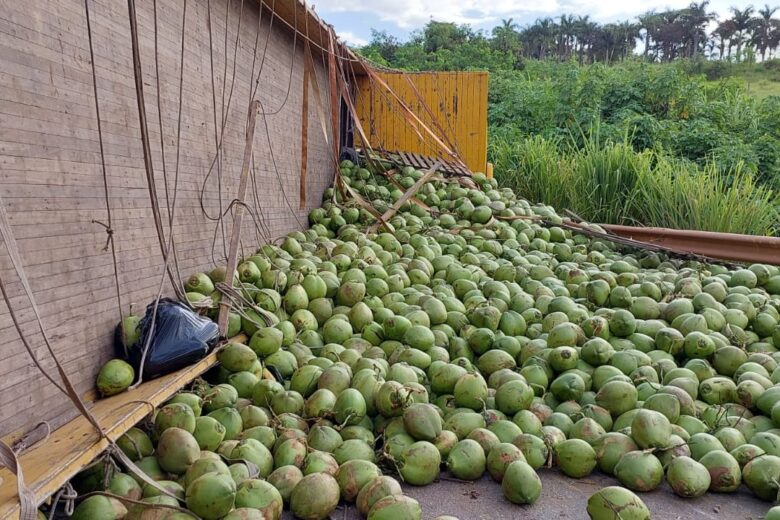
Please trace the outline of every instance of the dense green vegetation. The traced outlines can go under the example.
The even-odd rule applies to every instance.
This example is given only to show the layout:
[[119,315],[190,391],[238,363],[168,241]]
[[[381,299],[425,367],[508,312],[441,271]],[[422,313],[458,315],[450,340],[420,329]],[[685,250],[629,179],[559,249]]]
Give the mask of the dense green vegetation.
[[728,179],[739,171],[753,175],[758,183],[774,187],[780,186],[780,97],[758,99],[747,94],[733,82],[707,82],[704,76],[690,76],[683,65],[659,65],[631,62],[610,66],[599,65],[581,66],[574,63],[529,62],[524,71],[498,71],[491,76],[489,120],[492,140],[515,140],[538,135],[582,146],[597,131],[599,142],[627,142],[638,152],[651,149],[656,154],[703,166],[709,164]]
[[579,146],[571,141],[538,135],[523,139],[493,139],[490,144],[497,177],[501,185],[510,186],[530,200],[545,202],[560,210],[568,209],[590,221],[729,232],[760,235],[775,234],[778,222],[773,191],[759,184],[739,165],[725,178],[711,161],[701,166],[673,159],[650,150],[636,152],[628,142],[601,142],[596,134]]
[[771,9],[764,9],[739,36],[732,36],[721,50],[713,54],[713,38],[723,38],[719,32],[683,38],[672,44],[662,34],[673,29],[644,30],[644,41],[651,40],[643,55],[631,55],[631,50],[592,52],[579,36],[556,36],[548,44],[552,52],[541,52],[529,35],[538,33],[538,23],[521,31],[504,24],[487,36],[466,26],[431,22],[403,43],[383,33],[375,33],[371,43],[359,51],[385,65],[412,70],[490,70],[489,112],[490,156],[500,181],[532,200],[575,211],[587,220],[757,234],[778,234],[780,180],[780,59],[755,63],[756,54],[770,59],[778,45],[754,37],[766,17],[770,32],[778,29]]

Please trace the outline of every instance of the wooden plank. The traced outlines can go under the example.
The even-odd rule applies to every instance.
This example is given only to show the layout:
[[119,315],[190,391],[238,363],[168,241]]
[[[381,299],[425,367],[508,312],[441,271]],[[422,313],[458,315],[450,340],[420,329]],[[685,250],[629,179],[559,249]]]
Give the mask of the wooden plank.
[[[416,196],[411,196],[410,201],[426,210],[430,212],[432,208],[425,203],[419,200]],[[392,184],[401,191],[404,192],[405,190],[401,184],[391,176],[387,176],[388,180]]]
[[339,82],[339,78],[337,74],[336,47],[334,42],[335,38],[333,28],[328,26],[329,44],[328,67],[330,102],[331,134],[334,159],[338,162],[340,150],[340,102],[341,98],[340,91],[338,87]]
[[432,169],[429,170],[408,190],[401,196],[398,201],[383,214],[381,219],[371,226],[368,232],[376,232],[382,224],[383,222],[387,222],[410,198],[414,196],[425,183],[427,183],[430,178],[434,176],[440,163],[438,160]]
[[[226,277],[232,288],[238,261],[238,247],[240,242],[244,212],[245,212],[244,202],[246,198],[249,176],[249,171],[251,166],[257,113],[260,108],[259,100],[250,102],[248,114],[248,121],[246,131],[246,138],[243,163],[238,192],[236,199],[237,203],[234,207],[234,215],[226,272]],[[229,313],[231,304],[227,297],[220,300],[220,309],[218,322],[220,334],[224,336],[227,330]]]
[[[41,503],[98,456],[108,447],[108,442],[101,438],[86,418],[80,416],[51,434],[49,438],[33,446],[18,457],[25,475],[27,487],[34,493],[37,505]],[[115,441],[152,411],[150,406],[157,407],[169,399],[178,391],[217,363],[217,352],[214,351],[194,365],[145,383],[133,390],[105,399],[99,400],[90,407],[90,411],[97,420],[108,438]],[[14,485],[0,485],[0,519],[18,519],[19,507],[17,491]],[[0,472],[0,481],[11,483],[15,479],[8,469],[2,468]],[[247,337],[242,335],[231,339],[237,342],[245,342]]]
[[[309,100],[309,86],[311,71],[310,60],[305,58],[304,63],[303,88],[303,96],[301,118],[301,162],[300,166],[301,170],[300,177],[299,200],[299,209],[303,210],[306,206],[306,187],[308,167],[308,132],[309,114],[308,110]],[[305,53],[308,58],[310,54],[309,44],[307,40]]]

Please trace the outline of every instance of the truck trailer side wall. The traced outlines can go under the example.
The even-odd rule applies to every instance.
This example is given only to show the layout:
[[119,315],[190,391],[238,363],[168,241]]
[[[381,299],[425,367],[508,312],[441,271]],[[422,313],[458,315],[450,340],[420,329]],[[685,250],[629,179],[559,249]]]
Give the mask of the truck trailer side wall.
[[[30,0],[7,3],[0,13],[0,195],[7,211],[25,268],[55,350],[79,392],[89,397],[98,368],[112,356],[112,331],[119,318],[111,253],[105,250],[107,231],[93,220],[107,223],[107,218],[84,3],[70,0]],[[159,86],[169,199],[173,198],[175,174],[178,166],[174,236],[182,278],[224,262],[232,219],[228,212],[223,225],[206,217],[200,203],[212,218],[225,211],[238,192],[250,92],[257,80],[256,97],[267,115],[258,114],[248,205],[260,222],[245,217],[240,250],[250,253],[257,244],[306,225],[307,211],[318,204],[332,178],[333,162],[314,108],[309,108],[307,206],[299,210],[304,53],[303,40],[253,0],[210,0],[211,43],[209,37],[207,1],[188,0],[186,14],[180,148],[176,154],[183,1],[157,0]],[[131,301],[139,314],[157,293],[163,263],[146,181],[136,98],[127,3],[121,1],[89,0],[108,187],[118,259],[118,277],[125,314]],[[25,351],[4,303],[0,303],[0,437],[14,437],[44,419],[54,428],[74,415],[73,404],[40,374]],[[152,0],[137,0],[138,31],[152,158],[166,236],[168,216],[161,149],[155,64],[154,13]],[[29,303],[13,270],[5,247],[0,247],[0,273],[22,325],[43,365],[56,378]],[[313,50],[316,74],[324,99],[328,100],[328,78],[321,51]],[[225,120],[222,162],[205,180],[216,153],[215,114],[218,127]]]

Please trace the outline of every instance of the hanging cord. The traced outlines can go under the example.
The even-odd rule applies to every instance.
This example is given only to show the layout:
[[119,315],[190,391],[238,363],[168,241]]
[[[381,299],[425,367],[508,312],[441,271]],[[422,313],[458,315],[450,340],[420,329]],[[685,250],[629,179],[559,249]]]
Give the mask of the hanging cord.
[[[300,31],[297,24],[291,24],[272,9],[272,15],[278,18],[281,22],[298,35],[304,38],[314,47],[326,54],[331,54],[330,50],[324,47],[313,40],[307,35]],[[355,57],[349,58],[345,59],[351,63],[362,64],[364,65],[370,61],[361,56],[356,56],[351,53]],[[314,12],[315,11],[309,10],[302,2],[298,5],[304,5],[304,9],[318,21],[318,25],[322,28],[325,24]],[[378,65],[375,67],[386,70],[395,70],[383,66]],[[261,4],[269,7],[265,0],[261,0]],[[295,14],[297,17],[297,7],[295,10]]]
[[26,485],[24,479],[23,471],[15,452],[0,440],[0,463],[7,468],[16,476],[20,510],[20,520],[36,520],[38,516],[35,497],[32,491]]
[[[34,495],[24,482],[24,476],[21,466],[18,461],[18,456],[32,444],[48,439],[51,432],[50,424],[44,420],[10,447],[0,440],[0,464],[6,467],[17,476],[17,487],[20,505],[20,519],[25,520],[33,520],[37,519],[37,510]],[[46,434],[41,438],[30,442],[30,439],[40,426],[46,426]]]
[[[285,96],[278,108],[276,110],[269,112],[262,112],[266,115],[271,116],[279,114],[287,104],[290,95],[296,55],[299,31],[295,30],[293,34],[293,39],[292,52],[290,62],[290,67],[288,77],[288,84],[286,90]],[[297,9],[295,12],[295,27],[298,23],[297,18]],[[260,78],[258,74],[258,83]],[[262,70],[262,64],[261,66],[261,72]],[[269,37],[270,39],[270,32]]]
[[[16,240],[3,202],[0,197],[0,234],[14,269],[29,302],[45,345],[54,363],[63,385],[58,384],[39,363],[19,322],[2,278],[0,278],[0,291],[8,308],[10,316],[22,342],[34,363],[44,376],[60,391],[69,397],[78,410],[95,429],[101,439],[108,443],[107,456],[115,455],[142,480],[156,488],[162,493],[173,496],[141,471],[116,445],[106,434],[95,417],[91,413],[81,398],[70,380],[64,367],[56,355],[43,322],[32,290],[25,272]],[[20,509],[20,519],[25,520],[37,520],[37,515],[35,495],[26,487],[22,469],[18,461],[16,452],[0,441],[0,461],[16,475]],[[131,14],[131,26],[134,38],[134,57],[137,58],[137,35],[135,31],[135,17],[134,0],[128,0],[128,7]],[[71,498],[73,494],[72,489],[67,486],[58,496],[58,500],[65,497],[69,502],[65,509],[72,508]],[[28,439],[26,435],[17,446],[20,453],[27,445]],[[96,93],[94,54],[92,54],[93,87]],[[85,0],[85,8],[88,28],[90,28],[88,4]],[[165,278],[165,268],[161,277],[161,285]],[[140,72],[138,63],[136,60],[136,73]],[[166,269],[170,256],[166,254]],[[46,439],[51,429],[45,424],[47,429]],[[170,250],[172,236],[167,244]],[[148,148],[148,139],[144,146]]]
[[[221,159],[222,139],[223,133],[219,133],[219,127],[217,123],[216,102],[216,87],[214,73],[213,30],[212,29],[210,0],[207,0],[207,24],[209,40],[209,53],[210,73],[212,97],[212,112],[214,128],[215,155],[201,187],[200,200],[201,210],[208,220],[212,220],[216,222],[212,244],[211,253],[213,265],[217,265],[215,254],[215,248],[218,236],[221,231],[223,251],[223,256],[227,258],[227,249],[225,229],[222,219],[223,206],[222,199],[222,167]],[[206,184],[216,165],[217,177],[218,213],[216,217],[211,217],[206,210],[203,200]]]
[[52,499],[48,520],[53,520],[55,516],[60,501],[65,502],[64,511],[68,517],[72,516],[75,508],[75,500],[78,499],[78,494],[73,487],[69,480],[63,487],[59,489]]
[[[215,249],[217,237],[221,229],[223,248],[223,255],[227,258],[227,249],[225,227],[223,218],[222,179],[223,141],[235,83],[237,55],[240,43],[240,30],[243,17],[243,0],[241,4],[234,48],[232,80],[226,108],[224,95],[226,87],[227,71],[227,41],[230,15],[230,0],[228,0],[226,11],[224,53],[224,63],[222,97],[221,114],[221,127],[217,124],[216,103],[216,86],[214,74],[213,47],[210,0],[207,3],[207,23],[209,35],[210,64],[212,91],[212,111],[215,130],[215,143],[216,151],[215,156],[201,186],[199,201],[201,209],[207,219],[217,222],[212,243],[212,261],[214,265],[218,264],[215,255]],[[215,166],[217,170],[217,176],[219,203],[219,211],[216,217],[210,216],[203,202],[206,184]]]
[[[273,31],[275,15],[274,14],[276,0],[272,0],[272,4],[270,8],[270,13],[268,29],[264,46],[262,57],[258,71],[257,77],[254,81],[254,85],[251,90],[250,102],[255,99],[256,93],[259,87],[261,76],[263,70],[271,35]],[[262,13],[262,8],[265,4],[261,2],[260,7]]]
[[127,0],[130,26],[136,95],[139,117],[139,121],[148,189],[156,228],[162,254],[165,260],[166,271],[178,299],[186,303],[186,298],[183,290],[177,282],[177,278],[174,276],[167,260],[168,255],[157,193],[153,167],[143,91],[143,81],[140,58],[135,0]]
[[[156,91],[158,115],[158,121],[160,133],[161,158],[166,205],[169,209],[169,233],[173,235],[174,231],[173,225],[174,218],[173,214],[170,210],[171,206],[171,201],[169,191],[166,161],[166,151],[164,139],[164,130],[162,118],[162,102],[161,97],[159,59],[158,42],[158,23],[157,0],[153,0],[155,66],[156,82]],[[176,244],[174,239],[172,246],[173,262],[173,268],[178,278],[179,286],[184,287],[179,266]],[[176,192],[178,185],[178,134],[177,137],[177,164],[176,177],[174,183],[174,207],[175,203]],[[180,78],[179,101],[179,111],[178,124],[180,133],[181,117],[181,97],[182,91]],[[182,51],[181,62],[183,67],[184,60]]]
[[[106,231],[107,237],[106,243],[103,250],[107,252],[110,247],[113,265],[116,295],[118,306],[118,310],[120,327],[123,327],[122,303],[120,285],[118,274],[118,266],[116,250],[114,239],[115,232],[112,225],[112,216],[109,192],[107,172],[105,158],[102,126],[98,96],[96,69],[91,26],[91,19],[89,9],[89,0],[84,0],[87,32],[89,46],[92,75],[93,93],[94,97],[99,143],[100,155],[107,215],[107,221],[105,224],[95,220],[91,221],[104,227]],[[125,353],[127,356],[127,348],[123,345],[125,349]]]
[[60,391],[69,396],[76,402],[77,406],[96,428],[100,430],[99,424],[89,413],[79,395],[71,383],[64,368],[57,358],[47,333],[43,325],[41,316],[24,270],[17,243],[10,226],[4,203],[0,198],[0,233],[16,273],[20,280],[23,288],[30,303],[43,339],[49,353],[54,362],[63,386],[58,385],[37,361],[30,346],[25,337],[20,323],[13,308],[3,280],[0,277],[0,290],[9,310],[9,314],[25,346],[38,367],[44,374]]
[[[12,231],[5,208],[4,202],[0,198],[0,234],[14,269],[29,301],[42,337],[50,356],[54,362],[62,383],[58,384],[39,363],[24,333],[12,304],[3,279],[0,277],[0,291],[8,308],[10,316],[22,342],[37,367],[54,386],[70,398],[80,412],[99,433],[102,438],[105,434],[97,421],[89,411],[70,381],[64,368],[55,353],[45,328],[31,288],[24,270],[17,243]],[[0,441],[0,462],[17,475],[17,484],[20,506],[20,515],[23,520],[36,520],[37,514],[34,494],[26,487],[21,466],[18,461],[16,452]]]
[[[250,178],[252,185],[252,195],[253,203],[256,214],[252,215],[255,225],[255,236],[256,244],[261,244],[267,240],[264,227],[267,226],[260,212],[260,205],[257,187],[254,150],[253,148],[250,174]],[[249,78],[249,96],[248,105],[253,103],[256,91],[255,86],[255,70],[257,63],[257,54],[260,37],[260,28],[262,24],[263,4],[259,4],[258,20],[255,41],[253,51],[252,66]],[[268,38],[266,38],[266,47],[267,49]],[[271,17],[271,22],[273,21],[273,17]],[[247,125],[249,124],[249,120],[247,120]],[[263,63],[261,60],[261,68]]]
[[[260,107],[259,113],[262,117],[268,149],[274,171],[276,175],[284,201],[298,224],[301,228],[305,227],[300,218],[297,212],[293,207],[286,193],[274,152],[267,116],[277,114],[283,109],[289,98],[292,83],[292,79],[295,62],[295,55],[297,48],[297,37],[299,30],[294,32],[292,51],[290,61],[290,72],[286,95],[283,101],[278,109],[272,112],[266,112],[261,101],[257,100]],[[297,8],[296,11],[296,29],[297,27]]]
[[164,252],[164,267],[162,272],[154,305],[150,325],[144,345],[138,371],[138,379],[129,389],[136,389],[143,381],[143,372],[149,348],[154,335],[158,309],[164,286],[166,272],[169,272],[169,264],[171,257],[171,250],[173,246],[173,221],[175,215],[178,187],[181,121],[184,64],[184,54],[186,28],[187,0],[183,1],[182,21],[181,58],[179,86],[179,100],[177,130],[177,151],[172,204],[169,210],[171,229]]

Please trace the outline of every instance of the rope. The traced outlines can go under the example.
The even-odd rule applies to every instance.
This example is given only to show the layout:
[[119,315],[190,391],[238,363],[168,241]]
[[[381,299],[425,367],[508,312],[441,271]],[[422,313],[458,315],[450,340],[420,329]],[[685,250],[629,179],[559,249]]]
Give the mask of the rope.
[[[165,155],[164,129],[162,119],[162,115],[159,60],[158,41],[158,23],[157,0],[153,0],[154,26],[154,39],[155,61],[156,83],[156,91],[158,114],[158,121],[160,132],[161,157],[166,203],[167,207],[170,208],[171,204],[169,192],[167,171]],[[174,269],[178,277],[179,285],[185,287],[181,277],[176,246],[174,240],[172,248],[173,253]],[[177,164],[176,177],[174,183],[174,205],[175,207],[176,193],[178,185],[178,134],[177,137]],[[179,96],[179,107],[178,124],[180,129],[181,119],[181,113],[182,87],[180,83]],[[182,47],[180,60],[183,73],[184,57],[183,49],[184,45],[184,23],[183,21],[182,36]],[[173,215],[169,209],[169,233],[173,235]]]
[[[167,242],[163,249],[164,265],[154,305],[149,329],[143,349],[138,371],[138,379],[129,389],[136,389],[143,381],[143,371],[148,352],[154,333],[159,305],[163,290],[166,271],[170,277],[175,289],[178,289],[173,281],[169,267],[171,256],[171,250],[173,246],[173,223],[175,216],[178,182],[182,101],[184,61],[184,47],[186,28],[187,0],[183,1],[182,29],[180,78],[179,85],[179,101],[177,131],[177,156],[172,204],[169,208],[169,223],[171,227]],[[133,32],[134,47],[137,45],[137,32]],[[134,9],[131,18],[131,26],[135,17]],[[140,73],[140,63],[135,72]],[[187,302],[186,297],[182,297],[181,300]],[[129,3],[134,3],[134,0],[128,0]]]
[[15,452],[0,440],[0,463],[9,469],[16,477],[20,508],[20,520],[37,520],[37,509],[34,495],[30,489],[26,486],[22,468],[19,463]]
[[[15,453],[20,454],[32,446],[40,442],[43,442],[47,440],[51,434],[51,425],[46,421],[41,421],[31,430],[23,436],[12,445],[12,448]],[[33,439],[34,435],[33,435],[41,426],[45,426],[46,432],[41,438]]]
[[[298,214],[291,204],[284,187],[278,167],[273,149],[272,141],[270,137],[270,131],[266,115],[261,108],[259,112],[262,117],[266,138],[268,145],[268,149],[271,160],[280,188],[284,201],[293,215],[298,224],[302,228],[306,226],[302,223]],[[258,100],[258,102],[262,108],[262,103]]]
[[[215,145],[216,151],[215,156],[205,178],[201,189],[200,200],[201,209],[207,219],[211,220],[218,221],[218,225],[215,229],[214,243],[216,243],[216,237],[217,233],[221,228],[222,234],[223,246],[225,257],[227,254],[226,249],[224,225],[221,221],[222,207],[221,161],[219,162],[222,139],[218,129],[216,111],[216,89],[214,75],[213,44],[213,40],[211,18],[210,0],[207,0],[207,24],[209,39],[209,44],[210,72],[212,91],[212,111],[215,134]],[[206,210],[203,203],[203,197],[206,183],[213,170],[215,165],[217,166],[217,177],[219,200],[219,212],[216,218],[211,217]],[[214,258],[213,245],[212,248],[212,261],[217,264]]]
[[[54,383],[57,387],[74,401],[79,409],[100,432],[104,436],[99,424],[89,412],[70,381],[64,368],[57,358],[45,328],[35,299],[23,266],[17,243],[10,226],[4,203],[0,197],[0,233],[16,273],[20,280],[26,295],[30,303],[45,344],[54,362],[65,389]],[[25,338],[21,325],[12,307],[9,295],[6,290],[4,282],[0,278],[0,290],[7,305],[14,325],[37,366],[46,374],[45,370],[37,361]],[[47,374],[47,379],[52,380]]]
[[[213,48],[213,40],[211,20],[210,0],[207,3],[207,25],[209,34],[210,65],[212,89],[212,109],[215,132],[215,143],[216,153],[202,184],[200,194],[200,202],[201,210],[208,220],[217,222],[212,243],[212,263],[218,265],[214,253],[218,233],[221,229],[224,256],[227,257],[227,250],[222,199],[222,162],[223,156],[222,152],[224,135],[231,103],[235,82],[237,55],[240,42],[240,30],[243,17],[243,0],[241,2],[234,50],[232,79],[226,107],[224,98],[227,74],[227,40],[229,24],[230,1],[227,2],[226,9],[225,34],[224,45],[225,46],[223,80],[221,114],[221,127],[217,125],[216,106],[216,87],[214,75]],[[208,213],[203,202],[206,184],[216,164],[217,174],[219,205],[219,212],[217,217],[211,217]]]
[[[189,510],[181,507],[163,503],[150,503],[128,498],[126,497],[103,491],[94,491],[81,496],[81,500],[94,496],[104,496],[115,499],[120,502],[143,506],[144,509],[166,509],[176,511],[198,520],[202,519]],[[179,499],[169,493],[168,496]],[[158,489],[164,489],[158,485]]]
[[73,487],[69,480],[62,488],[60,488],[51,501],[50,511],[48,516],[48,520],[53,520],[55,516],[58,505],[61,500],[64,500],[65,504],[65,512],[67,516],[72,516],[75,506],[75,500],[78,499],[78,494]]
[[[270,230],[266,222],[263,214],[257,187],[257,179],[255,153],[253,148],[250,174],[250,178],[252,185],[252,196],[254,207],[256,214],[249,212],[252,217],[255,224],[255,237],[258,244],[262,242],[267,242],[270,235]],[[269,27],[264,46],[262,57],[258,71],[257,77],[255,80],[255,68],[257,60],[257,53],[260,36],[260,29],[262,22],[263,3],[259,5],[258,21],[256,32],[255,45],[253,51],[252,69],[250,75],[249,94],[249,105],[255,101],[255,97],[267,54],[267,50],[273,26],[274,16],[269,17]]]
[[[281,112],[286,105],[290,96],[297,46],[297,40],[299,32],[297,29],[297,9],[294,9],[295,20],[292,50],[290,62],[290,71],[288,77],[288,83],[284,99],[280,105],[276,110],[269,112],[266,111],[261,101],[257,100],[260,107],[259,113],[262,117],[269,153],[274,171],[277,178],[284,201],[300,227],[305,227],[297,213],[293,207],[286,193],[276,159],[273,148],[267,116],[275,115]],[[259,84],[265,60],[268,42],[271,34],[271,26],[269,23],[269,32],[266,44],[256,82],[256,89]],[[273,15],[270,22],[273,23]],[[254,101],[254,94],[252,98]]]
[[[36,302],[22,263],[17,243],[11,228],[3,201],[0,198],[0,234],[14,269],[19,279],[33,311],[42,337],[62,381],[62,387],[57,383],[40,364],[31,348],[13,308],[3,280],[0,277],[0,289],[15,327],[23,344],[37,367],[52,384],[70,398],[79,411],[98,432],[101,438],[107,438],[99,423],[89,411],[70,381],[64,368],[57,357],[52,346],[45,328]],[[0,461],[17,476],[17,485],[20,507],[20,513],[22,520],[35,520],[37,516],[34,494],[25,486],[22,469],[18,462],[16,453],[0,441]]]
[[[116,250],[114,240],[114,230],[112,226],[112,217],[107,174],[102,130],[102,126],[98,96],[96,69],[91,26],[91,20],[88,0],[84,0],[85,15],[90,56],[90,60],[92,75],[93,94],[94,98],[99,142],[100,155],[107,215],[107,223],[102,223],[92,219],[92,222],[102,225],[106,229],[107,239],[103,251],[111,250],[114,273],[115,288],[118,306],[119,319],[119,323],[123,324],[122,303],[120,285],[118,274],[118,266]],[[125,354],[127,354],[126,347],[125,348]]]
[[136,98],[139,116],[139,123],[144,156],[144,162],[148,189],[161,252],[165,260],[165,265],[170,281],[177,296],[182,301],[186,301],[183,290],[176,282],[168,263],[168,252],[166,248],[164,234],[157,193],[153,167],[143,91],[143,81],[138,38],[138,31],[135,4],[135,0],[127,0],[132,47],[132,52],[134,67],[134,75],[136,91]]
[[[300,31],[297,26],[292,24],[283,18],[272,9],[272,15],[278,18],[281,22],[300,36],[304,38],[313,46],[319,49],[324,53],[331,54],[331,51],[317,43],[308,36]],[[361,56],[356,56],[350,52],[351,55],[356,57],[350,58],[346,58],[346,60],[352,63],[357,63],[362,64],[369,63],[368,60]],[[306,8],[307,12],[317,20],[321,30],[325,25],[314,12]],[[269,7],[265,0],[261,0],[261,4]],[[297,9],[296,7],[295,12],[297,18]],[[377,66],[378,68],[382,68],[381,66]]]

